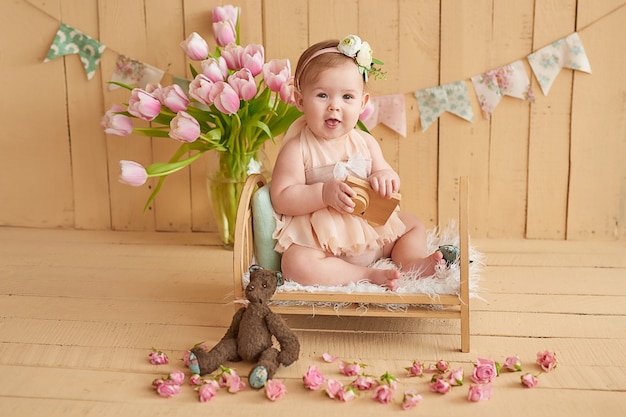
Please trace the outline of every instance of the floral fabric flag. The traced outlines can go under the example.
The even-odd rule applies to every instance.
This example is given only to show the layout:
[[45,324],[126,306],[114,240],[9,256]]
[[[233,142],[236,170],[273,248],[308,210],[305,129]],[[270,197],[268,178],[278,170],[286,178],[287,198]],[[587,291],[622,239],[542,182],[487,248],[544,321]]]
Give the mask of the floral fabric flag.
[[363,122],[369,130],[373,129],[377,124],[381,123],[387,126],[402,136],[406,138],[406,117],[405,100],[403,94],[396,94],[394,95],[371,97],[370,102],[373,106],[373,111]]
[[534,100],[534,95],[530,85],[530,81],[527,74],[522,61],[519,60],[514,63],[497,68],[471,78],[481,109],[486,119],[489,119],[495,108],[499,103],[504,95],[527,100],[532,103]]
[[556,77],[562,68],[568,68],[591,73],[590,65],[578,33],[574,33],[530,54],[527,58],[539,83],[544,95],[547,95]]
[[473,123],[474,117],[469,98],[467,86],[463,80],[414,92],[420,113],[420,119],[423,132],[442,114],[446,111]]
[[73,54],[78,54],[83,65],[88,79],[90,80],[93,76],[98,67],[102,53],[107,49],[105,45],[74,28],[68,25],[61,23],[54,40],[49,50],[44,62],[66,55]]
[[[129,85],[134,85],[143,90],[148,83],[159,84],[164,74],[164,71],[150,65],[120,54],[117,59],[114,71],[111,78],[111,81],[123,83]],[[113,90],[120,87],[114,84],[109,84],[109,90]]]

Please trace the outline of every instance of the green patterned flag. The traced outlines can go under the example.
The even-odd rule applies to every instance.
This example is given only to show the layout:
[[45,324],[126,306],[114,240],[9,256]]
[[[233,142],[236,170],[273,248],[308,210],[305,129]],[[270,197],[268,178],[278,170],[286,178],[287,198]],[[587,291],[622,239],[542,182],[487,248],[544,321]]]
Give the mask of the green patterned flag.
[[61,23],[53,42],[44,61],[47,62],[55,58],[71,54],[78,54],[85,69],[88,79],[92,78],[96,71],[100,61],[101,55],[106,48],[106,46],[76,29],[63,23]]
[[425,131],[439,116],[445,112],[449,112],[470,122],[473,122],[473,113],[469,99],[467,87],[464,81],[459,81],[414,92],[420,113],[420,119],[422,127],[422,131]]

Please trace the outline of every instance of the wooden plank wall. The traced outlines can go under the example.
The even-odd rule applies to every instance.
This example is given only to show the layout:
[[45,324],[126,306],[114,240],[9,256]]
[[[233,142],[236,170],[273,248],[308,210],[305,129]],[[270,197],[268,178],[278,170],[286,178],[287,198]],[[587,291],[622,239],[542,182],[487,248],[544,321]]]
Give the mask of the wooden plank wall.
[[[119,159],[131,159],[146,164],[168,158],[175,146],[172,141],[134,136],[125,138],[104,135],[98,123],[110,104],[127,101],[127,91],[109,91],[107,83],[119,53],[167,70],[162,84],[169,84],[174,76],[189,76],[188,63],[178,43],[194,30],[212,43],[211,10],[215,5],[234,4],[242,6],[242,43],[263,43],[268,58],[289,58],[294,66],[301,51],[316,41],[357,33],[372,44],[376,56],[384,62],[388,80],[371,82],[371,95],[405,94],[408,138],[404,138],[382,125],[373,129],[388,159],[402,176],[403,209],[417,213],[429,226],[455,218],[459,175],[470,175],[472,235],[478,237],[584,240],[626,239],[626,139],[624,98],[626,90],[626,0],[389,0],[382,8],[378,0],[53,0],[13,0],[0,2],[0,76],[4,81],[0,112],[3,130],[0,140],[0,162],[5,172],[0,178],[0,225],[150,231],[215,231],[205,181],[207,157],[168,179],[157,200],[145,214],[142,209],[151,187],[134,188],[118,184]],[[524,61],[535,91],[536,103],[505,97],[489,121],[482,117],[469,77],[520,59]],[[593,69],[592,75],[563,69],[547,97],[543,95],[525,59],[529,53],[578,30]],[[447,113],[423,133],[413,91],[461,80],[467,81],[475,117],[473,124]],[[75,27],[106,44],[99,71],[89,82],[76,55],[42,63],[60,21]],[[274,158],[279,144],[268,146],[269,159]]]

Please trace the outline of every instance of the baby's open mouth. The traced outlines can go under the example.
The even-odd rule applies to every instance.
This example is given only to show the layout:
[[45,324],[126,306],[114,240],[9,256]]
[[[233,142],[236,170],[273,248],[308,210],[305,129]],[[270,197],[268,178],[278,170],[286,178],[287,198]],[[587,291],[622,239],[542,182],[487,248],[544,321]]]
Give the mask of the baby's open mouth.
[[328,127],[332,128],[336,127],[341,123],[340,120],[336,119],[327,119],[325,122]]

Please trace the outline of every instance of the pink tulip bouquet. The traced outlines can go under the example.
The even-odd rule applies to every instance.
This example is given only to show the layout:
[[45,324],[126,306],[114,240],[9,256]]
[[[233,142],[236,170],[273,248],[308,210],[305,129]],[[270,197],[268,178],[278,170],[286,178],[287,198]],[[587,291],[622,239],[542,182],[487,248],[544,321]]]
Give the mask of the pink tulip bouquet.
[[[274,59],[265,63],[264,46],[253,44],[242,47],[239,43],[239,7],[229,5],[213,8],[213,33],[217,45],[214,52],[210,52],[207,42],[195,32],[180,44],[188,57],[200,63],[200,71],[190,65],[194,79],[186,86],[174,84],[168,86],[148,85],[144,90],[119,83],[114,83],[131,91],[126,110],[121,105],[113,105],[103,118],[102,123],[106,133],[125,137],[133,133],[152,137],[169,138],[181,143],[169,161],[154,163],[146,167],[134,161],[120,161],[121,169],[120,182],[134,186],[142,186],[150,177],[160,177],[144,208],[147,208],[159,191],[166,176],[184,168],[199,158],[205,151],[219,151],[219,173],[225,188],[212,190],[213,204],[221,207],[227,219],[218,219],[218,223],[225,221],[230,223],[223,232],[224,243],[229,244],[234,231],[234,223],[241,186],[248,174],[259,172],[257,154],[264,142],[284,132],[301,113],[293,105],[293,81],[289,59]],[[150,127],[133,127],[133,118],[152,122]]]

